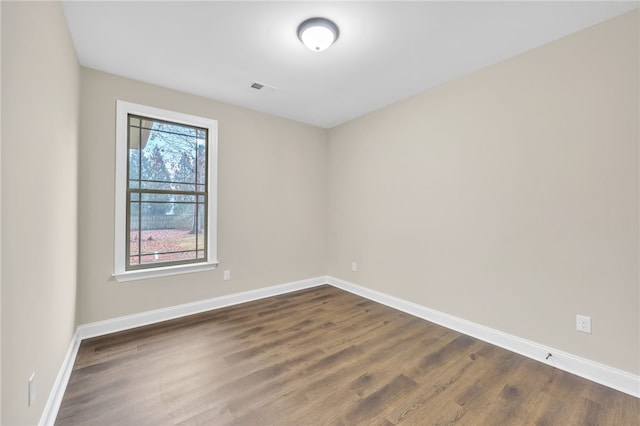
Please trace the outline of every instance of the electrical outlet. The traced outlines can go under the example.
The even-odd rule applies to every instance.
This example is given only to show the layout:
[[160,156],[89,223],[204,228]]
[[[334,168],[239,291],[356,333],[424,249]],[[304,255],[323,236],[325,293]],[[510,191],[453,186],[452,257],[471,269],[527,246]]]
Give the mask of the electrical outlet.
[[358,271],[357,270],[357,263],[355,262],[353,262],[351,266],[351,270],[354,272]]
[[582,332],[586,333],[591,334],[591,318],[587,316],[580,315],[576,315],[576,330]]
[[36,395],[35,372],[34,374],[33,372],[28,381],[28,407],[30,407],[34,401],[36,397]]
[[231,278],[231,271],[229,270],[225,270],[223,274],[223,279],[226,280],[230,280]]

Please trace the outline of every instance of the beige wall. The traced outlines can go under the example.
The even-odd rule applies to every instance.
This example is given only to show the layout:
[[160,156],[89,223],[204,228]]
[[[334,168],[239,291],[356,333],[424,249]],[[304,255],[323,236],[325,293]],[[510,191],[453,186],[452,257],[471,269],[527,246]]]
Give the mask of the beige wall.
[[[77,150],[79,91],[79,67],[60,4],[54,3],[23,3],[2,1],[2,10],[2,325],[2,424],[37,424],[65,355],[74,330],[75,322],[77,224]],[[32,372],[36,373],[37,397],[32,406],[27,408],[27,382]]]
[[[639,58],[638,15],[636,11],[431,90],[333,129],[329,136],[329,210],[328,273],[333,275],[413,302],[636,374],[640,373],[639,214]],[[575,332],[575,315],[579,313],[593,317],[593,335]],[[351,262],[358,262],[359,272],[350,272]]]
[[[325,130],[143,83],[83,68],[82,72],[81,101],[79,222],[78,319],[81,324],[298,280],[326,274],[327,134]],[[218,120],[219,134],[218,257],[221,267],[213,271],[117,284],[111,276],[113,271],[115,128],[115,108],[117,99],[168,109]],[[233,273],[230,281],[222,281],[222,271],[228,269]]]

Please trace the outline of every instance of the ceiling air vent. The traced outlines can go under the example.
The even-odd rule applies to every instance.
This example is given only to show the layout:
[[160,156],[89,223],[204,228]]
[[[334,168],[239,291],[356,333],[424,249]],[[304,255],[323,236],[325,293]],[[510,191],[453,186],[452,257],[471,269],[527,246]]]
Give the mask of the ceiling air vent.
[[259,91],[261,95],[274,93],[276,90],[276,88],[263,83],[257,82],[254,81],[250,86],[250,88],[254,89],[255,91]]

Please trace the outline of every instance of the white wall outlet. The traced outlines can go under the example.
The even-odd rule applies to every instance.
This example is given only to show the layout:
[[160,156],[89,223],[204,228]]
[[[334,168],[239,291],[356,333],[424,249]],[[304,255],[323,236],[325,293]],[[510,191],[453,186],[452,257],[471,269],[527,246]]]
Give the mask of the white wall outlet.
[[33,372],[28,381],[28,407],[30,407],[35,400],[36,396],[36,395],[35,372],[34,374]]
[[351,265],[351,269],[353,272],[357,271],[357,263],[355,262],[354,261]]
[[225,270],[223,273],[223,279],[226,280],[230,280],[231,278],[231,271],[229,270]]
[[582,332],[586,333],[591,334],[592,330],[591,329],[591,317],[586,316],[582,315],[576,315],[576,330]]

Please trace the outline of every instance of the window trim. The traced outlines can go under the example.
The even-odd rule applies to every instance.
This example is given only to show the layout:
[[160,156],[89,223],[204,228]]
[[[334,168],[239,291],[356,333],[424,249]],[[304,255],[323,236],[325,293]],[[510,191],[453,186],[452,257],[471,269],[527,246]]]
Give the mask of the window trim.
[[[115,179],[115,216],[114,239],[114,272],[112,276],[119,282],[161,277],[216,269],[218,265],[217,252],[217,120],[210,119],[138,104],[117,100],[116,111],[116,156]],[[126,222],[127,176],[128,154],[127,150],[128,114],[136,114],[156,119],[204,128],[208,129],[208,160],[207,195],[208,202],[207,211],[207,260],[203,262],[176,265],[152,267],[142,269],[126,270]]]

